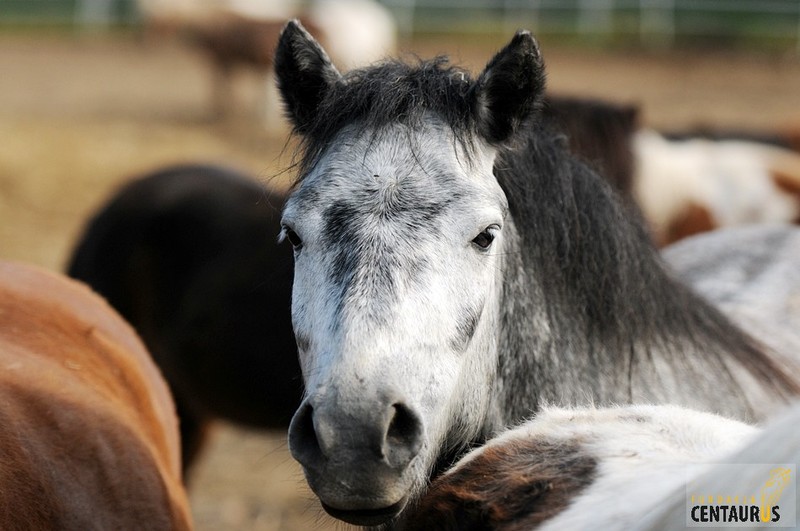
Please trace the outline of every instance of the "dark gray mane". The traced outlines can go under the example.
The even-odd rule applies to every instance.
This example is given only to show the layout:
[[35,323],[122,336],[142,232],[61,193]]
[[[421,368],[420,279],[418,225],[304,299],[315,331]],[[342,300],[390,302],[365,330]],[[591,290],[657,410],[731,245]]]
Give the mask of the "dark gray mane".
[[338,132],[349,124],[358,123],[365,130],[378,131],[387,124],[400,122],[415,130],[429,113],[439,116],[451,130],[455,138],[465,149],[468,154],[472,152],[474,135],[477,129],[475,83],[468,71],[450,64],[444,55],[430,60],[417,59],[412,65],[395,59],[376,65],[351,71],[331,85],[320,102],[313,119],[295,125],[295,133],[301,133],[301,145],[299,149],[298,168],[301,178],[313,165]]
[[[733,324],[721,312],[669,275],[638,214],[621,202],[608,183],[566,151],[565,141],[535,122],[524,131],[524,144],[501,153],[494,167],[496,175],[509,200],[510,208],[520,235],[521,261],[531,291],[544,297],[537,305],[545,310],[550,327],[560,331],[550,344],[538,346],[547,353],[534,360],[527,352],[531,345],[510,344],[500,352],[508,357],[505,372],[512,381],[518,374],[539,374],[535,385],[544,401],[558,398],[565,374],[557,368],[569,352],[579,352],[587,357],[568,363],[584,364],[585,374],[596,374],[596,382],[583,381],[587,397],[603,402],[613,395],[615,401],[630,401],[634,368],[651,364],[656,354],[664,359],[685,379],[686,395],[714,396],[722,388],[730,388],[736,397],[738,384],[733,380],[727,360],[736,360],[760,382],[772,386],[777,397],[798,394],[798,384],[780,368],[762,346]],[[518,317],[536,312],[531,307],[508,312],[510,329],[525,326]],[[531,388],[531,382],[516,381],[509,386],[518,389]],[[519,410],[531,406],[519,403]]]

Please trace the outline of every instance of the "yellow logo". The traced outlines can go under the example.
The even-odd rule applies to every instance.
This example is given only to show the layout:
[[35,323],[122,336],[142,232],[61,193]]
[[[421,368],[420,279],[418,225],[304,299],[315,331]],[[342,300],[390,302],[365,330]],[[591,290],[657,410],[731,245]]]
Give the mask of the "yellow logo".
[[770,471],[770,475],[760,492],[760,517],[762,522],[770,522],[772,518],[773,507],[778,505],[782,492],[789,483],[791,478],[791,470],[786,468],[775,468]]
[[[788,464],[756,465],[737,464],[719,465],[721,469],[729,477],[746,479],[747,486],[740,484],[735,491],[709,492],[692,478],[687,481],[687,526],[692,527],[720,527],[757,526],[782,527],[793,526],[796,520],[794,493],[782,500],[782,495],[786,492],[795,493],[795,475],[796,465]],[[766,472],[767,478],[763,483],[759,483],[759,476],[763,478]]]

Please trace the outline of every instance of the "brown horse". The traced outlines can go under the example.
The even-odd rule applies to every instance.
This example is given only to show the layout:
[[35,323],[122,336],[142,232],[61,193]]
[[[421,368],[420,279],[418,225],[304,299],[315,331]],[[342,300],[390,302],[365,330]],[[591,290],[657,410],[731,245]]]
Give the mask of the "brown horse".
[[167,386],[135,333],[104,301],[77,282],[28,266],[0,261],[0,457],[0,529],[191,529],[191,519],[181,477],[177,419]]

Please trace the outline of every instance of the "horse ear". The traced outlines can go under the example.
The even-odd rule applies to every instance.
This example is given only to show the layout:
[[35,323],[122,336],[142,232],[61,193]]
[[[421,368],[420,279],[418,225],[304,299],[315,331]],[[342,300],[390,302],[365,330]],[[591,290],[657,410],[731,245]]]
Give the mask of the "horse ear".
[[520,30],[516,33],[511,42],[495,55],[478,78],[475,89],[476,93],[475,106],[479,133],[492,144],[503,143],[514,135],[522,122],[528,118],[540,106],[544,95],[545,79],[544,66],[537,42],[529,32]]
[[279,38],[274,62],[278,87],[282,97],[288,117],[294,126],[296,131],[303,134],[317,110],[327,91],[342,78],[322,47],[303,27],[297,20],[291,20],[286,24]]

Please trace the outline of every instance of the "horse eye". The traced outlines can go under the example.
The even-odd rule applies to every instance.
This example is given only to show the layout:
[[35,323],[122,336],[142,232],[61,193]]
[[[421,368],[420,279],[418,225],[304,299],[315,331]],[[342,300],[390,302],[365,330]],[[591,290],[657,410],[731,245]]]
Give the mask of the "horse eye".
[[488,249],[492,243],[495,237],[493,233],[486,229],[477,235],[472,241],[476,245],[482,249]]
[[302,245],[302,240],[295,231],[288,227],[284,227],[284,233],[285,237],[295,249],[299,249]]

